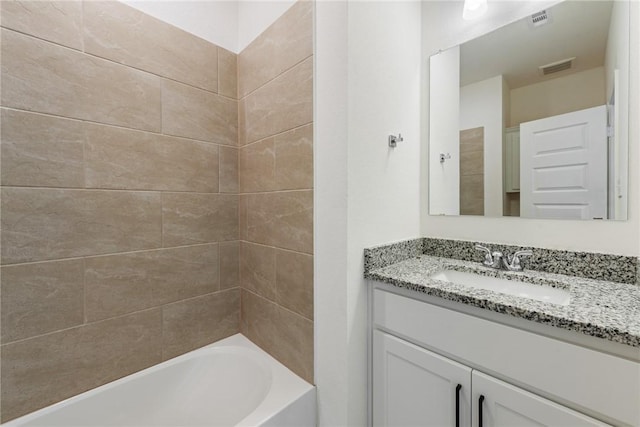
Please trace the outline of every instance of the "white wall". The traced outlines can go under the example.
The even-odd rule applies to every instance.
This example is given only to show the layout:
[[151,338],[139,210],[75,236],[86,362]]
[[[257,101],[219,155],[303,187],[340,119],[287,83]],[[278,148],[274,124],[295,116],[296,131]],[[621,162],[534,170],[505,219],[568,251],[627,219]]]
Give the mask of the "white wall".
[[238,27],[237,52],[241,52],[245,47],[281,16],[294,4],[296,0],[287,0],[271,1],[267,0],[257,1],[250,1],[243,0],[234,2],[238,5]]
[[[593,251],[635,256],[640,255],[640,208],[638,204],[640,190],[638,169],[640,165],[640,121],[631,119],[629,131],[629,160],[630,164],[629,189],[629,216],[627,221],[590,221],[542,220],[515,218],[495,218],[422,216],[422,234],[426,236],[468,240],[479,240],[510,244],[519,244],[573,250]],[[545,5],[540,2],[490,3],[490,9],[513,8],[487,17],[482,23],[465,27],[460,18],[462,2],[424,2],[423,7],[423,50],[428,54],[465,41],[472,35],[478,35],[485,31],[494,29]],[[640,2],[631,1],[631,43],[630,104],[629,117],[640,117],[640,63],[639,54]],[[428,117],[428,89],[426,91],[427,100],[423,100],[424,117]],[[425,213],[428,197],[425,184],[422,203]],[[428,160],[423,158],[424,171],[428,171]],[[423,135],[428,135],[428,122],[423,127]]]
[[[420,110],[420,2],[321,2],[316,3],[315,143],[315,268],[316,381],[318,386],[320,425],[341,426],[362,426],[367,424],[367,288],[363,276],[363,248],[370,246],[419,236],[420,228],[419,196]],[[394,149],[387,147],[387,135],[401,132],[405,140]]]
[[177,27],[233,52],[238,52],[238,4],[234,1],[190,1],[176,0],[160,1],[138,0],[119,0],[154,17]]
[[348,418],[349,404],[347,398],[349,391],[358,385],[358,379],[348,377],[349,329],[347,251],[348,147],[348,65],[347,51],[348,29],[348,7],[346,2],[317,2],[315,11],[314,88],[314,287],[315,378],[318,392],[318,407],[319,425],[334,426],[345,425]]
[[[439,82],[434,87],[429,100],[432,113],[432,122],[429,138],[432,142],[429,146],[430,171],[429,180],[429,195],[430,193],[429,213],[433,215],[458,215],[460,211],[460,162],[459,158],[460,144],[460,123],[460,48],[456,46],[431,56],[429,60],[430,75],[432,80]],[[451,157],[440,163],[439,157],[441,153]]]
[[460,88],[460,130],[464,130],[479,127],[484,127],[484,214],[488,216],[501,216],[503,209],[503,131],[504,127],[503,118],[503,79],[501,75],[465,86]]
[[294,4],[296,0],[280,0],[276,1],[264,0],[249,1],[227,0],[201,0],[197,1],[179,0],[119,0],[154,17],[184,30],[235,53],[239,53],[252,41],[274,22]]
[[606,104],[605,89],[605,71],[603,66],[594,68],[511,90],[511,122],[508,127],[516,126],[521,123],[602,105]]

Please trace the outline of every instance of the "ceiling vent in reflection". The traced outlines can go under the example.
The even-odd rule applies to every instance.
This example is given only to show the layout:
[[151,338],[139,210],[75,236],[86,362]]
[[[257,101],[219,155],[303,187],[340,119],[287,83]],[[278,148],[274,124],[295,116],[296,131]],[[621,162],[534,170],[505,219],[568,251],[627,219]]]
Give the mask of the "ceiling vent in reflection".
[[532,28],[536,28],[542,26],[551,22],[551,15],[545,10],[543,10],[539,12],[532,15],[531,16],[529,20],[529,24]]
[[541,66],[539,68],[543,75],[547,75],[555,73],[566,70],[571,69],[573,65],[573,61],[577,58],[576,57],[573,57]]

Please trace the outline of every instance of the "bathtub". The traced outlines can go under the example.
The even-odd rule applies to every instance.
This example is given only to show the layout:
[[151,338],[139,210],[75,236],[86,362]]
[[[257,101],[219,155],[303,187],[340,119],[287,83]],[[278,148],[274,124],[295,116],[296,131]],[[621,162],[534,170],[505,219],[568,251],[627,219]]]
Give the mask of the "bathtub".
[[316,425],[316,401],[315,388],[294,374],[243,336],[238,334],[212,344],[16,419],[2,425],[9,427],[26,426],[68,427],[77,426],[176,427],[205,426],[275,426],[310,427]]

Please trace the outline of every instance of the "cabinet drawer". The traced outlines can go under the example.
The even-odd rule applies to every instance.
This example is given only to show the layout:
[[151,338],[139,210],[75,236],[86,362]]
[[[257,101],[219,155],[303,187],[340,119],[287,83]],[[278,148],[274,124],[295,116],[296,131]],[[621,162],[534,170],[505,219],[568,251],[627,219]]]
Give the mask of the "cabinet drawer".
[[601,418],[633,426],[640,426],[640,364],[631,361],[508,326],[376,289],[374,293],[374,326],[380,327],[458,361],[585,413]]

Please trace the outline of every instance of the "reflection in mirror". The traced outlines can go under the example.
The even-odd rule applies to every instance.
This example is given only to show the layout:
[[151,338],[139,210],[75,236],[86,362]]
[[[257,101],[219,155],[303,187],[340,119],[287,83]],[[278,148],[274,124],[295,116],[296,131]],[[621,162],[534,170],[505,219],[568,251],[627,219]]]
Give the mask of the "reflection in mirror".
[[629,1],[566,1],[485,35],[431,56],[429,63],[430,88],[429,163],[429,214],[434,215],[474,215],[572,219],[627,219],[629,34]]

